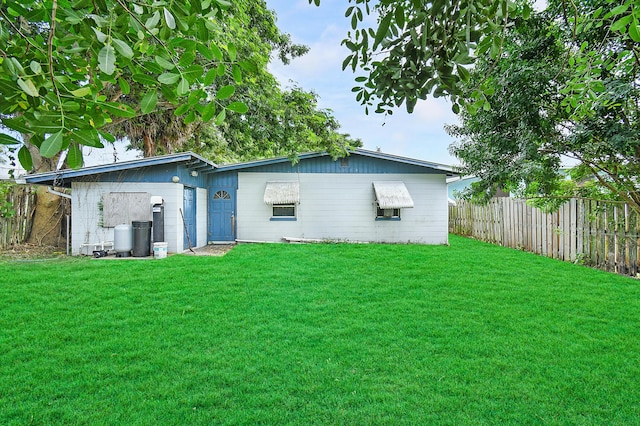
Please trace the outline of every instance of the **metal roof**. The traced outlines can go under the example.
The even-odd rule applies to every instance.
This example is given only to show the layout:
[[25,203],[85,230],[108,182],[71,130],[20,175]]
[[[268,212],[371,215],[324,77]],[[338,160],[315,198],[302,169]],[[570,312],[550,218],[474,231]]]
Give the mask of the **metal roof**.
[[280,204],[299,204],[300,200],[299,181],[270,181],[266,183],[264,195],[264,202],[269,205]]
[[196,154],[191,152],[180,153],[151,157],[101,165],[91,166],[78,169],[68,169],[23,176],[26,182],[32,184],[42,184],[54,186],[69,186],[70,182],[75,178],[88,176],[112,172],[117,172],[145,167],[170,164],[175,164],[184,163],[188,169],[202,171],[209,168],[212,172],[216,167],[215,164]]
[[[244,170],[266,165],[270,165],[291,162],[290,158],[283,157],[219,166],[192,152],[180,153],[132,160],[128,161],[86,167],[79,169],[67,169],[24,176],[25,182],[32,184],[43,184],[53,186],[62,186],[69,187],[72,180],[78,178],[106,173],[122,171],[160,165],[183,163],[189,170],[194,170],[203,173],[214,173],[238,170]],[[429,170],[444,173],[448,176],[458,175],[456,171],[451,166],[362,149],[350,151],[350,155],[358,155],[371,158],[392,161],[398,163],[422,167]],[[298,160],[302,160],[330,156],[327,152],[312,152],[297,155]]]
[[374,181],[373,185],[379,207],[382,209],[414,208],[414,203],[403,181]]

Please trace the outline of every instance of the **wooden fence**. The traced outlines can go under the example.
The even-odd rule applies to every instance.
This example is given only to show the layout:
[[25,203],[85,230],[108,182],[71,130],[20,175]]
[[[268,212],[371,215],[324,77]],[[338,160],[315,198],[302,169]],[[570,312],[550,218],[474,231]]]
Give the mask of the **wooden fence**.
[[486,205],[478,205],[465,201],[459,201],[456,206],[449,206],[449,229],[451,233],[467,236],[491,243],[532,252],[553,258],[583,264],[616,273],[637,277],[640,270],[640,221],[638,215],[625,204],[578,199],[571,199],[561,206],[557,212],[546,213],[527,204],[525,200],[506,198],[496,198]]
[[0,248],[5,248],[12,245],[23,243],[28,236],[30,230],[35,202],[35,189],[29,186],[17,185],[5,186],[3,191],[0,191],[0,202],[4,208],[0,210]]

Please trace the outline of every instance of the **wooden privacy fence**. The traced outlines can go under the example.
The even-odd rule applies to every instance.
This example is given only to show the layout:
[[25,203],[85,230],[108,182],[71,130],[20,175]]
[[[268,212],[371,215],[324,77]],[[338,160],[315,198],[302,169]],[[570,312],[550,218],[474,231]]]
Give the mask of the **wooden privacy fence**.
[[29,235],[35,203],[35,191],[32,187],[19,185],[2,186],[0,193],[0,248],[5,248],[12,245],[23,243]]
[[625,204],[581,199],[570,199],[555,212],[546,213],[527,204],[525,200],[508,198],[495,198],[485,205],[478,205],[465,201],[458,201],[456,206],[449,206],[449,229],[451,233],[467,236],[491,243],[532,252],[553,258],[592,266],[603,270],[636,277],[640,271],[640,221],[637,214]]

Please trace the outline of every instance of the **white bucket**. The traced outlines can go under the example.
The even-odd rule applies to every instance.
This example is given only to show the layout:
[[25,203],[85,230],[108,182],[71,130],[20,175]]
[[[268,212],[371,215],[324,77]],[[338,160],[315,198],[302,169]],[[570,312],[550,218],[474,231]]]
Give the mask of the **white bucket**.
[[153,245],[153,250],[154,258],[158,259],[167,257],[168,243],[166,242],[154,242]]

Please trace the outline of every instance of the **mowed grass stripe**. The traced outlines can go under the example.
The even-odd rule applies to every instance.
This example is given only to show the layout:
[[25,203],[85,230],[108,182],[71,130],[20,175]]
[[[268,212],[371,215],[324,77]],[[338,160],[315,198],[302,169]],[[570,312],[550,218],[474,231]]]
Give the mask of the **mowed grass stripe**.
[[223,257],[172,256],[158,261],[105,261],[86,259],[53,262],[0,264],[0,424],[541,424],[640,424],[640,289],[638,281],[452,236],[450,246],[384,245],[240,245]]

